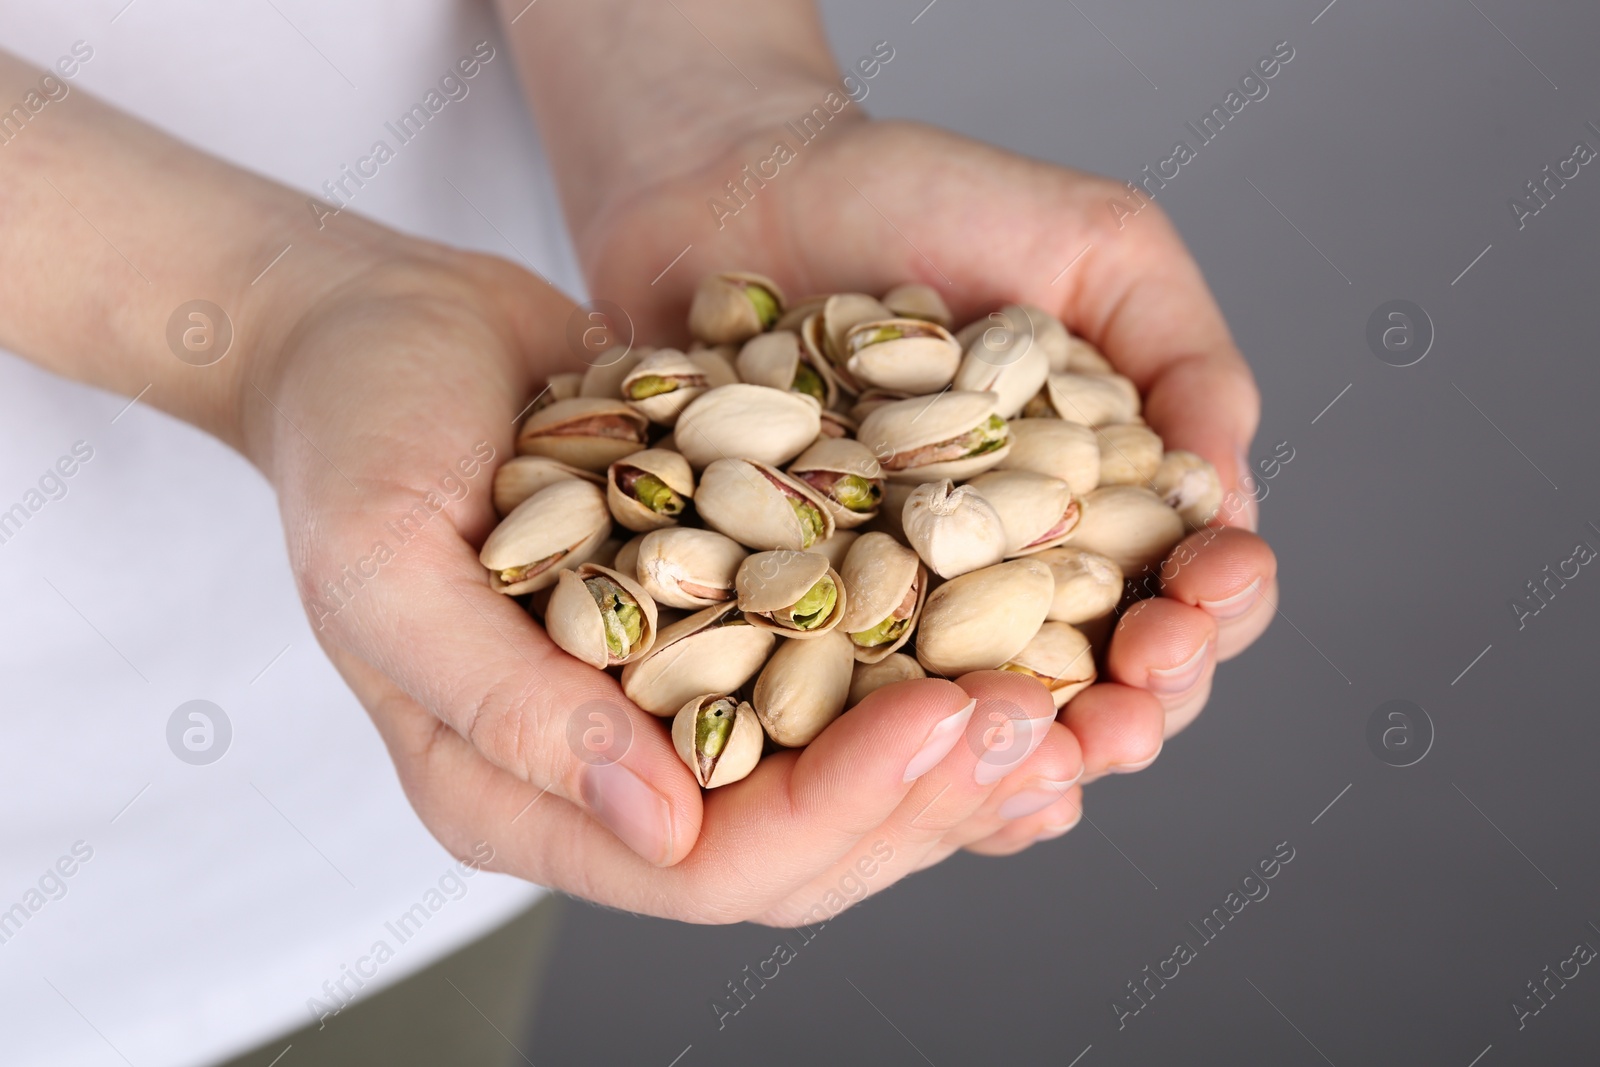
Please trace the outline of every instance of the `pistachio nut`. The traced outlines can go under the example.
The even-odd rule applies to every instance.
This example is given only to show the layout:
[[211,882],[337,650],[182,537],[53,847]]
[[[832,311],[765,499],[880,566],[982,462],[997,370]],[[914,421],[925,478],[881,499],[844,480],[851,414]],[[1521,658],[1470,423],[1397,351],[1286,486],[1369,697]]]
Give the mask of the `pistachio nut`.
[[935,323],[948,329],[952,323],[952,314],[939,292],[931,286],[921,283],[907,283],[898,286],[888,292],[881,301],[896,317],[920,319]]
[[1052,372],[1063,371],[1081,373],[1111,374],[1115,372],[1112,364],[1095,345],[1084,339],[1075,335],[1069,335],[1064,361],[1061,365],[1052,365]]
[[1130,578],[1161,561],[1185,535],[1184,523],[1175,510],[1149,489],[1129,484],[1099,487],[1081,499],[1081,520],[1068,536],[1066,544],[1098,553],[1111,559]]
[[1005,556],[1011,557],[1033,553],[1062,543],[1080,519],[1080,508],[1068,484],[1061,479],[1031,471],[1006,470],[988,472],[972,479],[967,485],[983,496],[999,515],[1006,534]]
[[577,372],[561,372],[550,376],[544,389],[533,401],[530,411],[536,411],[558,400],[579,396],[584,375]]
[[998,668],[1028,676],[1041,682],[1050,692],[1054,706],[1059,709],[1073,697],[1093,683],[1097,674],[1092,648],[1086,636],[1067,623],[1046,621],[1023,649]]
[[603,472],[611,463],[645,447],[649,420],[620,400],[591,397],[579,397],[557,402],[529,416],[522,428],[516,445],[521,454],[545,456],[594,472]]
[[902,523],[905,539],[932,571],[946,579],[1000,562],[1006,554],[1007,534],[1001,515],[979,490],[969,485],[956,487],[949,479],[917,485],[904,505]]
[[967,324],[956,336],[964,351],[970,353],[980,345],[990,353],[997,363],[1008,355],[1035,349],[1044,356],[1049,371],[1065,370],[1064,357],[1070,335],[1055,316],[1034,305],[1011,304]]
[[847,696],[847,707],[853,707],[879,688],[898,682],[926,678],[926,672],[913,657],[902,653],[893,653],[876,662],[856,662]]
[[639,543],[634,571],[642,586],[660,605],[696,611],[735,599],[735,574],[748,553],[738,543],[714,531],[682,527],[670,527],[645,534]]
[[1042,418],[1019,418],[1010,421],[1012,445],[1006,457],[997,465],[996,470],[1027,470],[1066,481],[1075,496],[1081,496],[1097,486],[1100,476],[1100,444],[1093,428],[1052,417]]
[[843,617],[847,601],[841,578],[824,556],[806,552],[778,550],[756,553],[746,558],[740,566],[735,579],[737,602],[751,624],[792,638],[813,639],[832,631]]
[[791,391],[812,397],[825,409],[837,402],[839,390],[831,366],[802,345],[798,333],[784,330],[762,334],[752,338],[740,349],[735,364],[739,379],[749,384]]
[[[845,343],[846,336],[852,328],[864,322],[879,321],[893,318],[893,312],[869,295],[857,293],[843,293],[829,296],[818,313],[814,332],[809,339],[836,368],[844,368],[849,356]],[[804,326],[801,335],[806,336]]]
[[491,532],[480,551],[480,561],[490,572],[491,589],[513,595],[535,591],[555,584],[560,570],[583,564],[606,539],[612,524],[602,491],[592,483],[578,479],[564,479],[545,487],[519,505]]
[[1072,336],[1057,316],[1035,305],[1012,305],[1025,316],[1034,341],[1034,345],[1045,357],[1050,372],[1070,369],[1068,365]]
[[640,550],[646,534],[641,533],[634,536],[620,545],[610,566],[628,575],[638,577],[638,563],[640,556]]
[[857,324],[845,333],[842,352],[849,375],[864,385],[912,395],[934,394],[949,385],[961,360],[961,350],[948,330],[935,323],[913,318],[888,318]]
[[877,514],[883,498],[884,479],[881,467],[869,449],[855,439],[821,437],[788,466],[790,476],[809,485],[821,495],[834,518],[837,528],[852,528],[866,523]]
[[825,293],[808,296],[789,304],[773,328],[775,330],[800,331],[805,320],[812,315],[821,311],[828,297]]
[[1050,566],[1054,582],[1054,597],[1046,619],[1052,621],[1079,624],[1104,616],[1113,611],[1123,595],[1123,571],[1113,560],[1098,553],[1072,547],[1063,546],[1043,551],[1032,557]]
[[945,478],[964,479],[991,468],[1003,460],[1010,447],[1009,427],[995,409],[995,393],[948,391],[931,399],[920,397],[893,402],[875,410],[862,421],[858,438],[878,458],[890,481],[921,482]]
[[626,347],[614,346],[597,354],[582,375],[578,397],[597,397],[611,400],[619,397],[623,378],[644,358],[656,350],[649,346]]
[[953,389],[970,392],[991,391],[997,395],[997,413],[1008,419],[1017,415],[1044,386],[1049,373],[1049,361],[1043,346],[1033,336],[992,329],[983,332],[967,348],[952,382]]
[[617,461],[608,468],[606,490],[608,504],[616,521],[630,531],[644,532],[678,524],[694,494],[694,479],[687,461],[677,452],[656,448],[636,452]]
[[495,509],[502,516],[508,515],[517,506],[542,488],[561,480],[576,478],[600,485],[605,481],[600,475],[544,456],[517,456],[508,460],[497,469],[494,475],[492,493]]
[[671,733],[675,750],[694,774],[698,784],[705,789],[717,788],[745,778],[758,764],[764,745],[764,735],[757,716],[749,704],[732,697],[708,694],[692,697],[674,713]]
[[1051,373],[1047,381],[1048,396],[1058,416],[1065,420],[1091,426],[1131,422],[1140,414],[1140,398],[1132,382],[1118,374]]
[[707,608],[660,630],[649,653],[623,667],[621,682],[624,693],[644,710],[662,717],[674,714],[688,700],[708,690],[721,693],[735,692],[753,678],[769,657],[778,638],[772,632],[750,625],[735,603]]
[[861,534],[853,530],[838,529],[831,537],[816,542],[806,551],[823,556],[829,561],[829,565],[838,571],[842,568],[844,559],[850,549]]
[[813,489],[768,464],[746,459],[717,459],[704,470],[696,496],[696,510],[709,527],[746,546],[761,550],[785,549],[803,551],[834,533],[835,522],[822,497]]
[[820,405],[810,396],[759,385],[739,383],[708,390],[689,404],[680,415],[673,435],[679,450],[695,469],[703,468],[719,459],[740,457],[778,466],[791,460],[816,439],[820,431]]
[[775,281],[760,275],[743,272],[711,274],[704,278],[697,289],[690,308],[688,323],[692,335],[699,340],[712,344],[739,343],[773,326],[783,314],[784,298]]
[[755,682],[750,702],[768,737],[781,746],[792,747],[806,746],[846,709],[854,661],[852,641],[837,630],[819,635],[816,640],[781,642]]
[[840,570],[848,606],[839,627],[852,641],[857,661],[878,662],[905,645],[916,627],[928,586],[926,571],[916,554],[885,533],[873,532],[862,535],[850,549]]
[[667,427],[673,426],[682,410],[708,388],[707,378],[700,366],[684,353],[675,349],[658,349],[639,361],[623,379],[620,386],[622,398],[633,408],[652,422]]
[[1119,423],[1099,426],[1096,431],[1100,454],[1100,485],[1136,484],[1149,486],[1163,460],[1163,443],[1161,438],[1146,426],[1135,423]]
[[1151,486],[1167,505],[1174,508],[1191,529],[1201,529],[1215,514],[1223,499],[1223,491],[1218,473],[1211,463],[1193,452],[1174,450],[1166,453],[1151,480]]
[[917,657],[924,668],[934,674],[952,678],[972,671],[999,668],[1022,651],[1044,623],[1053,598],[1053,579],[1048,566],[1028,556],[964,574],[941,585],[929,594],[917,632]]
[[740,379],[733,363],[740,347],[733,344],[710,346],[695,342],[686,353],[688,359],[698,368],[705,378],[707,387],[714,388],[736,383]]
[[599,669],[632,662],[648,652],[655,639],[657,612],[653,600],[633,579],[611,568],[586,563],[573,570],[561,570],[545,612],[545,627],[552,641],[576,658]]

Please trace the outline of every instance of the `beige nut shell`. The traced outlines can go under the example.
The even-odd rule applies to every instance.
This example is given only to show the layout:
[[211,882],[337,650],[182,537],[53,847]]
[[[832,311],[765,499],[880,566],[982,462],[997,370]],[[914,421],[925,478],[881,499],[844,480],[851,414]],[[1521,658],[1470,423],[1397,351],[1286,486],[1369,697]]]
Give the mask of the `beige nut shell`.
[[915,630],[927,596],[927,573],[916,553],[885,533],[871,532],[862,535],[849,550],[840,573],[848,602],[846,611],[839,624],[840,631],[847,634],[864,632],[881,623],[900,607],[914,588],[915,600],[908,627],[896,640],[875,647],[855,646],[855,659],[865,662],[876,662],[895,652],[907,642]]
[[1175,511],[1147,488],[1128,485],[1099,487],[1081,499],[1081,519],[1064,544],[1102,554],[1117,564],[1127,578],[1133,578],[1148,567],[1157,566],[1185,535],[1184,523]]
[[[602,472],[613,462],[644,447],[649,421],[618,398],[578,397],[556,402],[528,416],[516,443],[521,454],[546,456],[591,471]],[[633,430],[633,436],[626,437],[597,434],[561,434],[552,432],[564,426],[600,417],[616,417]]]
[[796,747],[808,744],[846,708],[852,673],[854,644],[843,634],[836,631],[822,634],[815,640],[781,642],[755,683],[750,701],[768,737],[781,746]]
[[612,515],[619,524],[637,534],[676,525],[680,522],[681,516],[668,515],[654,511],[621,489],[620,478],[626,468],[635,468],[656,477],[688,504],[694,498],[695,486],[692,470],[680,453],[664,449],[654,448],[635,452],[611,464],[606,475],[606,499]]
[[1007,662],[1001,669],[1020,670],[1039,679],[1050,692],[1054,706],[1059,709],[1073,697],[1093,683],[1098,675],[1090,642],[1085,635],[1069,624],[1062,622],[1046,621],[1027,645]]
[[[491,589],[511,595],[532,592],[555,584],[559,571],[583,564],[605,540],[610,531],[610,516],[601,490],[589,481],[565,478],[544,488],[520,504],[490,533],[480,552],[480,561],[489,571]],[[567,555],[550,568],[526,580],[508,585],[500,580],[500,572],[534,563],[565,549]]]
[[875,409],[861,421],[858,439],[880,460],[890,481],[917,483],[945,478],[959,481],[995,467],[1009,451],[1009,438],[998,448],[977,456],[921,464],[908,468],[896,469],[893,457],[906,455],[921,448],[955,439],[981,426],[995,413],[995,393],[948,391],[933,398],[917,397],[892,402]]
[[709,275],[702,280],[692,300],[688,320],[690,332],[698,340],[711,344],[737,344],[763,331],[764,325],[745,291],[747,285],[756,285],[767,290],[775,299],[781,317],[784,301],[782,290],[769,278],[748,272],[727,272]]
[[736,605],[731,603],[702,610],[660,630],[650,651],[642,658],[624,666],[621,679],[624,693],[642,709],[659,716],[673,715],[687,700],[706,692],[735,693],[753,677],[769,657],[778,638],[769,631],[748,625]]
[[[546,631],[556,644],[574,657],[599,669],[632,662],[646,655],[654,641],[657,622],[656,605],[646,591],[629,576],[608,567],[587,563],[574,570],[561,570],[544,615]],[[586,586],[588,579],[601,575],[618,585],[634,599],[641,611],[641,638],[627,656],[618,658],[610,654],[606,644],[601,610]]]
[[944,578],[950,578],[1000,562],[1005,557],[1008,539],[1002,516],[977,488],[970,485],[956,486],[947,479],[915,486],[902,509],[902,527],[905,539],[930,570]]
[[753,708],[746,702],[736,702],[733,727],[723,750],[712,764],[710,776],[706,775],[695,750],[697,715],[706,702],[725,699],[717,694],[701,694],[689,699],[673,715],[671,734],[675,750],[695,776],[697,782],[702,788],[711,789],[730,784],[746,777],[758,764],[764,745],[764,733]]
[[492,493],[495,509],[503,518],[520,504],[540,490],[558,481],[576,478],[601,486],[605,479],[599,474],[543,456],[514,456],[499,467],[494,473]]
[[767,464],[746,459],[718,459],[704,470],[696,496],[696,509],[708,526],[744,545],[757,550],[788,549],[803,552],[812,546],[808,533],[788,501],[792,495],[805,500],[818,510],[824,527],[814,540],[819,541],[832,535],[836,526],[823,498],[809,486]]
[[1067,481],[1075,497],[1085,495],[1099,484],[1101,459],[1099,440],[1091,427],[1054,417],[1013,419],[1010,424],[1011,448],[996,469],[1030,470]]
[[926,672],[914,657],[897,652],[871,663],[856,661],[847,698],[847,707],[854,707],[873,692],[887,685],[903,681],[926,678]]
[[996,669],[1021,652],[1044,622],[1053,598],[1053,580],[1049,567],[1029,556],[959,576],[929,593],[917,631],[917,655],[920,663],[931,673],[951,678],[976,670]]
[[786,390],[737,382],[706,391],[689,404],[680,415],[673,434],[678,449],[694,468],[702,469],[719,459],[751,459],[779,467],[795,457],[816,439],[820,432],[820,405],[811,397]]
[[[847,594],[840,576],[829,563],[826,557],[815,553],[778,550],[751,554],[741,564],[735,578],[736,601],[750,623],[790,638],[806,640],[817,638],[834,629],[844,616],[847,606]],[[832,579],[836,592],[835,604],[827,617],[816,627],[804,631],[785,624],[786,611],[824,578]]]
[[999,515],[1006,532],[1005,556],[1010,557],[1036,552],[1063,543],[1078,520],[1079,511],[1069,485],[1061,479],[1031,471],[1004,470],[987,472],[974,478],[966,484],[985,498]]
[[[715,531],[686,527],[670,527],[644,534],[635,550],[634,572],[643,587],[661,605],[678,609],[697,611],[734,599],[735,594],[735,576],[747,553],[742,545]],[[623,559],[623,553],[619,553],[619,570]]]
[[[702,368],[686,354],[676,349],[665,348],[656,350],[641,360],[625,375],[620,384],[620,392],[629,406],[657,425],[672,427],[685,407],[709,388]],[[628,399],[628,391],[638,380],[650,376],[682,379],[682,383],[674,390],[641,399]]]

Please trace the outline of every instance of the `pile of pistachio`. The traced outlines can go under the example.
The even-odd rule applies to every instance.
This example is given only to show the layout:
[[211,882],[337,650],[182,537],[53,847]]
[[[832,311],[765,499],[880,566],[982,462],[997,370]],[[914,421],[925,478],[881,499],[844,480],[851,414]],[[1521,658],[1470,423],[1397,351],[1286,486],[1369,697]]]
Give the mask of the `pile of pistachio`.
[[1036,306],[1010,305],[955,332],[945,302],[929,285],[905,284],[879,298],[850,292],[789,303],[771,279],[728,272],[704,279],[690,309],[690,349],[620,347],[601,354],[585,372],[553,375],[518,434],[518,454],[495,473],[494,503],[504,518],[481,549],[493,588],[522,598],[560,648],[599,669],[618,671],[624,693],[645,711],[671,719],[675,747],[705,789],[740,780],[775,746],[802,746],[877,687],[906,679],[998,668],[1036,678],[1060,707],[1091,682],[1129,578],[1160,561],[1187,532],[1211,519],[1223,495],[1214,468],[1196,454],[1171,450],[1142,422],[1140,393],[1095,348]]

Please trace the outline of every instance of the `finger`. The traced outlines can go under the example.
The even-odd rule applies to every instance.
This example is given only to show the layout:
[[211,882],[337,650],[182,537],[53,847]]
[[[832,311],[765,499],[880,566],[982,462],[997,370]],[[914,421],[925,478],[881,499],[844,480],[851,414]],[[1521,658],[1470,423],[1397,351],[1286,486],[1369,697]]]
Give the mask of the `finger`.
[[1215,665],[1217,622],[1203,610],[1162,596],[1134,603],[1119,621],[1106,656],[1109,680],[1150,691],[1168,711],[1184,703]]
[[1272,603],[1263,598],[1266,591],[1275,585],[1277,570],[1275,555],[1265,542],[1247,531],[1225,528],[1208,528],[1190,535],[1174,549],[1161,569],[1163,596],[1200,608],[1217,623],[1219,662],[1240,652],[1263,631],[1273,615]]
[[1051,805],[1029,816],[1009,821],[984,838],[968,843],[965,850],[981,855],[994,856],[1012,855],[1024,850],[1039,842],[1062,836],[1078,825],[1082,817],[1082,787],[1075,787]]
[[1090,687],[1076,696],[1063,711],[1063,722],[1078,739],[1083,753],[1085,772],[1080,784],[1086,785],[1108,774],[1137,772],[1150,766],[1162,751],[1166,712],[1154,695],[1143,689],[1112,683],[1101,683]]
[[1057,804],[1072,791],[1084,775],[1084,764],[1077,738],[1058,720],[1051,724],[1044,742],[1022,765],[1007,775],[973,812],[943,835],[942,842],[962,847],[990,836],[1010,823],[1018,821],[1033,823],[1040,812]]

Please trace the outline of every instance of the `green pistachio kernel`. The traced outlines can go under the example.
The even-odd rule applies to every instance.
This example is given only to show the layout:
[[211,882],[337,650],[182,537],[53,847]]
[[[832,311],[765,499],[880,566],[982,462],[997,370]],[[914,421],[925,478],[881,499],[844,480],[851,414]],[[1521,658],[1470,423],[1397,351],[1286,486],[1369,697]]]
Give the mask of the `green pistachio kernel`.
[[652,511],[669,516],[680,515],[684,509],[684,503],[681,497],[657,477],[649,474],[641,474],[634,482],[634,494],[637,500]]
[[755,309],[763,329],[770,329],[781,316],[781,307],[775,295],[761,285],[747,284],[745,288],[745,294]]
[[725,749],[732,730],[736,706],[732,698],[721,698],[701,707],[696,714],[695,729],[695,751],[703,776],[709,778],[717,760]]
[[873,481],[858,475],[843,475],[834,483],[832,494],[839,504],[851,511],[859,513],[869,512],[878,507],[881,501],[882,491],[879,485]]
[[608,653],[619,659],[627,656],[640,640],[642,635],[643,616],[638,604],[628,592],[607,577],[601,576],[586,579],[586,587],[600,609]]
[[656,375],[645,375],[631,382],[628,388],[628,398],[636,401],[675,391],[680,388],[682,383],[677,379]]
[[826,383],[813,367],[801,360],[797,367],[795,375],[790,387],[792,391],[812,396],[821,403],[826,402]]
[[910,619],[899,619],[891,615],[867,630],[849,634],[852,641],[860,647],[871,648],[891,643],[896,640],[910,624]]
[[789,502],[802,526],[802,548],[808,548],[820,538],[825,528],[823,514],[809,501],[796,497],[790,497]]
[[804,630],[813,629],[826,621],[832,613],[837,602],[837,589],[836,584],[831,577],[824,576],[792,607],[791,612],[792,621],[797,629]]
[[1008,442],[1007,422],[999,415],[991,415],[982,426],[975,429],[967,435],[970,448],[965,456],[971,457],[983,455],[997,450]]

